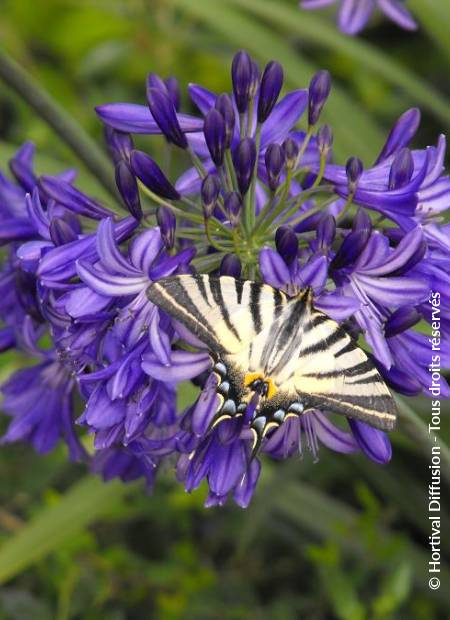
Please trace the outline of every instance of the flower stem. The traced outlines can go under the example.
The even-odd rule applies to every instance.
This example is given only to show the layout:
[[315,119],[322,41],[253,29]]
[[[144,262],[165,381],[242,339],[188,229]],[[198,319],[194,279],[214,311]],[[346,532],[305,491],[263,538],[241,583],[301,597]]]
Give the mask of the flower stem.
[[9,56],[4,49],[0,51],[0,78],[34,109],[37,113],[59,136],[72,150],[85,165],[87,169],[114,199],[119,202],[117,189],[114,182],[113,167],[108,158],[93,140],[64,108],[57,103],[25,70],[25,69]]

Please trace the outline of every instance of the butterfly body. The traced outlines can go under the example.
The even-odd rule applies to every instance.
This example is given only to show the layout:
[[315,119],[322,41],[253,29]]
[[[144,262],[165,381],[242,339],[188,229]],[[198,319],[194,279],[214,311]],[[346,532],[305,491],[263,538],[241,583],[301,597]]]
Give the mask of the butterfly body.
[[314,307],[310,289],[305,289],[293,298],[270,286],[246,280],[206,275],[183,275],[161,279],[148,289],[148,298],[186,327],[207,346],[214,362],[213,371],[217,374],[219,405],[213,426],[224,419],[245,415],[254,436],[254,446],[258,446],[267,433],[281,425],[291,416],[300,416],[310,409],[320,409],[356,418],[384,430],[391,430],[394,426],[396,414],[394,401],[377,370],[366,354],[337,323]]

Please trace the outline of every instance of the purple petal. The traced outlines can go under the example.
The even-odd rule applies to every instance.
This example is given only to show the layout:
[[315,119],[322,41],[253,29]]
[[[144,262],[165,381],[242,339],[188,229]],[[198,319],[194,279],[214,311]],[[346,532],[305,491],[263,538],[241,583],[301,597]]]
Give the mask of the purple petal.
[[211,359],[208,353],[193,353],[185,351],[173,351],[171,357],[171,365],[164,365],[158,360],[154,354],[145,354],[142,358],[142,369],[148,374],[159,381],[176,383],[191,379],[197,376],[211,367]]
[[340,322],[354,315],[355,312],[360,309],[361,303],[357,298],[342,295],[338,292],[321,294],[315,301],[315,307],[329,316],[336,321]]
[[339,29],[348,34],[352,35],[356,34],[362,30],[370,17],[375,7],[374,0],[342,0],[338,16]]
[[290,272],[287,266],[279,254],[270,248],[265,248],[261,250],[259,257],[259,263],[264,282],[276,288],[283,288],[291,282]]
[[427,299],[429,295],[429,286],[426,281],[414,278],[398,277],[390,277],[386,278],[376,277],[371,277],[357,274],[356,278],[369,297],[381,305],[387,308],[410,304],[417,304]]
[[46,240],[50,240],[49,231],[49,220],[47,215],[43,210],[37,187],[33,191],[32,195],[27,194],[26,199],[26,203],[27,211],[30,221],[35,228],[39,236]]
[[106,218],[99,223],[97,234],[97,241],[96,243],[98,255],[102,262],[104,267],[113,272],[126,276],[137,276],[140,272],[130,264],[120,252],[115,241],[114,227],[112,218]]
[[81,280],[96,292],[101,295],[110,296],[119,296],[136,295],[149,285],[149,280],[145,277],[129,277],[110,274],[97,268],[83,260],[76,261],[76,270]]
[[331,422],[326,415],[316,410],[312,415],[314,416],[314,426],[315,432],[320,441],[328,448],[341,453],[352,453],[359,450],[359,445],[351,434],[342,430]]
[[408,145],[416,133],[420,123],[421,114],[419,108],[411,108],[401,115],[394,125],[382,150],[375,163],[376,165],[382,162],[404,147],[408,146]]
[[[161,131],[147,106],[129,103],[108,103],[96,107],[96,112],[104,123],[120,131],[133,133],[148,134],[160,134]],[[178,121],[183,131],[188,132],[202,131],[203,127],[203,120],[186,114],[177,114]]]
[[381,464],[385,464],[389,462],[392,456],[392,447],[389,438],[384,432],[358,420],[348,419],[349,424],[356,441],[360,447],[369,458],[375,462]]
[[163,243],[159,229],[156,227],[145,231],[134,238],[130,245],[130,258],[133,265],[138,269],[145,274],[148,274],[154,261],[160,252],[163,246]]
[[110,297],[106,297],[98,294],[86,286],[81,286],[69,292],[60,300],[64,307],[66,312],[74,319],[93,314],[102,311],[107,306],[110,301]]
[[404,29],[413,31],[417,29],[417,24],[408,10],[400,0],[378,0],[379,8],[394,22]]
[[258,459],[254,459],[251,463],[240,482],[235,488],[233,493],[233,497],[236,504],[242,508],[247,508],[251,500],[258,481],[261,469],[261,464]]
[[261,135],[261,150],[270,144],[282,142],[287,136],[289,132],[299,120],[307,106],[308,98],[308,91],[305,89],[290,92],[275,106],[266,122],[263,125]]
[[207,381],[203,390],[199,396],[193,409],[191,423],[192,432],[200,436],[204,435],[208,428],[215,414],[217,413],[219,405],[219,398],[216,391],[217,385],[217,380],[212,372],[207,380]]
[[111,211],[92,198],[84,194],[66,182],[59,178],[48,176],[42,176],[40,179],[40,186],[45,193],[56,201],[71,211],[96,219],[100,219],[114,215]]
[[208,476],[208,480],[211,491],[217,495],[224,496],[229,492],[238,484],[246,469],[246,465],[245,452],[242,444],[239,440],[235,442],[225,445],[216,444],[214,458],[212,462]]
[[412,257],[419,253],[421,258],[424,254],[420,252],[423,242],[423,233],[421,227],[416,228],[407,233],[385,262],[377,266],[359,267],[359,272],[369,276],[382,276],[399,271],[404,265],[409,263]]
[[193,102],[197,107],[202,114],[206,115],[210,109],[214,106],[217,98],[217,95],[205,88],[197,84],[191,83],[188,87],[189,94]]

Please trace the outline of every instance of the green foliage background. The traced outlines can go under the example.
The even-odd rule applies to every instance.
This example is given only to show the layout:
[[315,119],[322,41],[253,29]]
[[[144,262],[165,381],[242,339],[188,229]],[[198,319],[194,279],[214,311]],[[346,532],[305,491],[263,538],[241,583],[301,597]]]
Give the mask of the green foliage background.
[[[448,513],[449,449],[450,425],[444,416],[439,440],[442,447],[442,588],[433,592],[428,588],[429,526],[426,509],[431,451],[427,426],[430,414],[430,402],[422,398],[402,405],[399,428],[392,436],[395,457],[389,466],[379,467],[360,456],[341,456],[322,450],[317,464],[308,455],[282,464],[265,463],[263,477],[250,509],[203,509],[204,489],[190,496],[172,482],[172,471],[163,472],[153,496],[147,496],[142,484],[104,483],[88,474],[82,465],[68,464],[63,447],[42,459],[25,446],[5,447],[0,452],[0,620],[154,620],[341,620],[440,619],[450,615]],[[284,63],[287,87],[306,87],[315,68],[328,68],[334,76],[334,89],[325,114],[334,127],[337,157],[360,156],[368,166],[381,146],[390,124],[407,106],[420,105],[424,119],[416,145],[432,144],[450,125],[450,4],[442,0],[408,0],[422,26],[419,34],[404,33],[387,22],[377,21],[360,39],[349,39],[336,31],[331,13],[298,12],[296,0],[4,0],[0,3],[0,76],[25,87],[21,96],[0,79],[0,164],[3,168],[16,147],[27,138],[37,143],[39,171],[53,172],[69,165],[80,167],[79,187],[109,202],[112,175],[103,151],[89,148],[89,135],[101,145],[101,128],[92,107],[106,101],[144,101],[144,80],[148,71],[178,76],[183,87],[193,80],[220,92],[229,89],[229,64],[236,48],[245,47],[262,62],[274,57]],[[58,107],[65,129],[60,136],[29,104],[43,93]],[[6,377],[21,362],[10,354],[0,357],[0,378]],[[92,174],[67,144],[72,141],[82,156],[88,151],[91,163],[105,174]],[[143,137],[138,144],[158,157],[161,141]],[[184,390],[179,400],[186,403],[191,395]],[[11,58],[26,71],[23,75]]]

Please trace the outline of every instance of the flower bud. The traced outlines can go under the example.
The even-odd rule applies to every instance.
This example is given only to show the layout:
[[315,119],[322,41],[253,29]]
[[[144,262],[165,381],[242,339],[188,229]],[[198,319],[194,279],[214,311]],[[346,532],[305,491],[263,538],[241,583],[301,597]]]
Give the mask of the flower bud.
[[277,250],[287,265],[290,265],[295,259],[297,257],[299,245],[297,236],[292,228],[286,224],[278,228],[275,235],[275,242]]
[[363,163],[358,157],[352,157],[347,160],[346,166],[346,173],[350,192],[354,192],[356,188],[358,182],[362,174],[363,170]]
[[171,200],[178,200],[180,195],[173,186],[153,159],[143,152],[135,149],[131,154],[130,162],[132,171],[150,191],[159,196]]
[[161,235],[166,249],[170,250],[173,248],[175,240],[176,219],[172,210],[168,207],[164,206],[160,206],[157,210],[156,215],[157,222],[160,229]]
[[244,114],[247,109],[250,98],[250,91],[254,77],[254,69],[252,65],[252,61],[249,55],[246,51],[241,50],[235,55],[233,59],[231,72],[232,76],[233,91],[237,108],[240,114]]
[[143,216],[140,201],[139,191],[136,179],[127,161],[123,160],[118,162],[115,169],[115,174],[116,184],[124,202],[127,208],[133,217],[139,221]]
[[397,120],[392,128],[385,144],[382,149],[380,154],[375,163],[375,165],[385,160],[402,148],[408,145],[416,133],[420,124],[421,114],[419,108],[412,108],[403,113]]
[[285,158],[287,168],[291,169],[295,166],[299,152],[299,148],[297,142],[293,138],[289,137],[284,140],[282,144],[282,148]]
[[254,141],[252,138],[247,137],[242,140],[241,141],[233,153],[233,161],[236,173],[237,182],[241,196],[245,195],[249,188],[254,170],[256,158],[256,149]]
[[217,97],[215,105],[216,110],[220,112],[224,120],[225,126],[225,138],[226,148],[230,148],[231,141],[234,133],[235,125],[235,113],[232,101],[228,94],[222,94]]
[[319,152],[321,157],[327,157],[333,143],[333,135],[331,127],[329,125],[325,124],[318,129],[317,134],[317,144]]
[[325,70],[321,70],[316,73],[311,80],[309,87],[308,116],[308,121],[310,126],[314,126],[318,120],[323,107],[329,95],[331,88],[331,80],[329,72]]
[[178,81],[175,77],[172,76],[164,80],[165,85],[170,98],[177,112],[180,110],[181,104],[181,94],[180,87]]
[[258,64],[256,61],[252,60],[251,65],[251,76],[249,92],[249,99],[251,100],[255,98],[258,92],[260,83],[260,72]]
[[229,192],[225,198],[225,209],[229,217],[230,222],[233,228],[239,225],[240,218],[240,214],[242,209],[242,204],[240,196],[237,192]]
[[116,130],[107,125],[106,125],[104,129],[105,140],[109,151],[115,164],[122,160],[129,161],[131,151],[135,148],[130,134]]
[[203,179],[201,187],[201,194],[202,202],[204,213],[205,218],[209,218],[212,215],[217,202],[221,186],[220,182],[217,176],[213,174],[209,174]]
[[182,131],[178,121],[174,105],[166,89],[165,91],[151,87],[147,87],[147,100],[150,111],[155,121],[168,141],[183,149],[187,148],[188,144],[186,137]]
[[154,73],[149,73],[147,77],[147,89],[154,88],[162,91],[168,94],[168,91],[166,85],[164,81],[158,74]]
[[272,61],[266,65],[262,78],[259,95],[257,117],[258,123],[263,123],[269,116],[276,103],[282,87],[283,81],[283,71],[281,66],[278,62]]
[[221,166],[223,163],[224,155],[226,147],[226,132],[224,119],[219,111],[214,108],[211,108],[206,115],[204,125],[204,134],[206,143],[212,159],[216,166]]
[[270,144],[266,150],[265,155],[265,162],[268,179],[269,188],[273,191],[275,191],[278,185],[279,179],[285,163],[285,155],[283,150],[279,144]]
[[222,259],[219,271],[221,276],[229,276],[233,277],[237,279],[241,277],[242,267],[240,260],[235,254],[226,254]]
[[317,225],[317,240],[319,248],[330,248],[335,238],[336,230],[336,223],[335,218],[331,215],[323,215]]
[[414,163],[411,151],[407,148],[402,148],[396,155],[391,166],[389,178],[389,189],[392,190],[403,188],[411,179],[414,171]]

